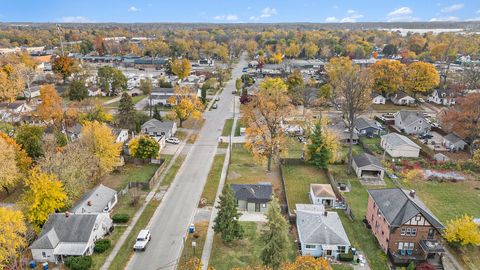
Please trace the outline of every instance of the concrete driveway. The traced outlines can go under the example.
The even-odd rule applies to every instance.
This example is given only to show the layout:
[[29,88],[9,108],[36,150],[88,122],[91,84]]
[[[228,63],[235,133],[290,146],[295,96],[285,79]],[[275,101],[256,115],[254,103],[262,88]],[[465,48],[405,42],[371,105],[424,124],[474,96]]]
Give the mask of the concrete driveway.
[[230,93],[235,89],[235,79],[242,75],[242,67],[247,64],[244,56],[234,68],[232,79],[227,84],[224,91],[220,94],[220,100],[218,104],[218,109],[210,111],[204,113],[205,123],[195,143],[192,147],[163,200],[150,221],[149,227],[152,235],[152,240],[145,252],[135,253],[128,264],[126,269],[138,269],[147,270],[160,269],[164,270],[176,268],[183,246],[183,239],[186,235],[188,226],[192,223],[202,191],[217,149],[218,139],[226,119],[232,117],[232,105],[234,96]]

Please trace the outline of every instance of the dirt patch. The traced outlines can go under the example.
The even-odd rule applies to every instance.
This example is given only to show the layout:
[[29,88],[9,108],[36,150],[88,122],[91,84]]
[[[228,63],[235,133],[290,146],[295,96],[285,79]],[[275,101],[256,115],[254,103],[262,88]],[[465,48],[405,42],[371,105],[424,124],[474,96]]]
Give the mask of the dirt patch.
[[275,194],[279,200],[280,204],[286,204],[286,198],[281,181],[280,172],[280,170],[278,166],[274,166],[270,173],[266,173],[266,177],[272,184],[273,189]]

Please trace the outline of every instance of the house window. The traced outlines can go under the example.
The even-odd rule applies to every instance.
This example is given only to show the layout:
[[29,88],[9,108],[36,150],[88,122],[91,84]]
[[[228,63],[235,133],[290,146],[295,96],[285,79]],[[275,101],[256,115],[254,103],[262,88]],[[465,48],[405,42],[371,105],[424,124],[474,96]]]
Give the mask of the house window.
[[415,219],[416,221],[420,221],[421,220],[421,216],[419,215],[415,217]]
[[262,208],[266,208],[266,204],[262,204]]
[[405,235],[405,228],[402,228],[401,231],[401,235]]
[[311,245],[307,244],[305,247],[307,248],[305,249],[315,249],[316,247],[316,245]]
[[398,250],[403,250],[403,242],[399,242],[398,245]]
[[406,247],[406,243],[405,245],[406,249],[411,250],[415,249],[414,248],[414,243],[412,242],[410,242],[408,248]]
[[46,252],[42,252],[42,257],[45,258],[47,257]]
[[412,236],[416,236],[417,232],[417,228],[412,228],[411,234]]
[[406,236],[410,236],[411,234],[411,228],[407,228],[406,231]]
[[338,250],[338,253],[346,253],[346,247],[344,246],[337,246]]

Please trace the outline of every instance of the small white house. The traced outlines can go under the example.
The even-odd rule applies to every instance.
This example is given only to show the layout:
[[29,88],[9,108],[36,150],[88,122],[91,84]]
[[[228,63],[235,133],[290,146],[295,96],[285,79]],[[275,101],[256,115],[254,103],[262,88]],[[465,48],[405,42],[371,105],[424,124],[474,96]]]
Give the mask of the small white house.
[[402,110],[394,114],[395,126],[403,132],[410,134],[421,134],[429,132],[431,129],[431,124],[427,121],[422,112],[415,111]]
[[336,199],[336,196],[331,185],[329,184],[311,184],[310,187],[310,198],[312,203],[316,205],[322,205],[326,207],[333,207],[335,203]]
[[407,137],[396,133],[391,133],[381,136],[381,141],[380,143],[382,148],[392,157],[410,157],[412,158],[419,157],[421,147],[416,144],[411,140]]
[[110,188],[100,184],[89,192],[86,193],[75,205],[69,212],[80,214],[81,213],[109,213],[117,203],[118,200],[116,191]]
[[415,103],[415,99],[403,91],[397,91],[391,98],[392,102],[397,105],[410,105]]
[[116,136],[116,138],[115,142],[118,143],[126,143],[124,142],[128,141],[129,135],[129,133],[127,129],[113,129],[114,136]]
[[450,106],[455,104],[455,99],[453,95],[450,90],[446,89],[437,89],[428,97],[428,101],[439,105]]
[[386,100],[387,99],[383,96],[379,94],[374,93],[373,95],[372,93],[372,104],[385,104]]

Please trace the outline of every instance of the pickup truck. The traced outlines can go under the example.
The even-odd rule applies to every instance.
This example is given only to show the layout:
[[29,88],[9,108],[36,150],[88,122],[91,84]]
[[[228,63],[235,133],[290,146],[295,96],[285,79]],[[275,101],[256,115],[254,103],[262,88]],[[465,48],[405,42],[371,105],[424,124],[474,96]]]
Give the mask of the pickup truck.
[[145,229],[140,231],[136,239],[136,241],[134,245],[134,251],[145,251],[146,247],[148,243],[151,239],[151,235],[149,231]]

